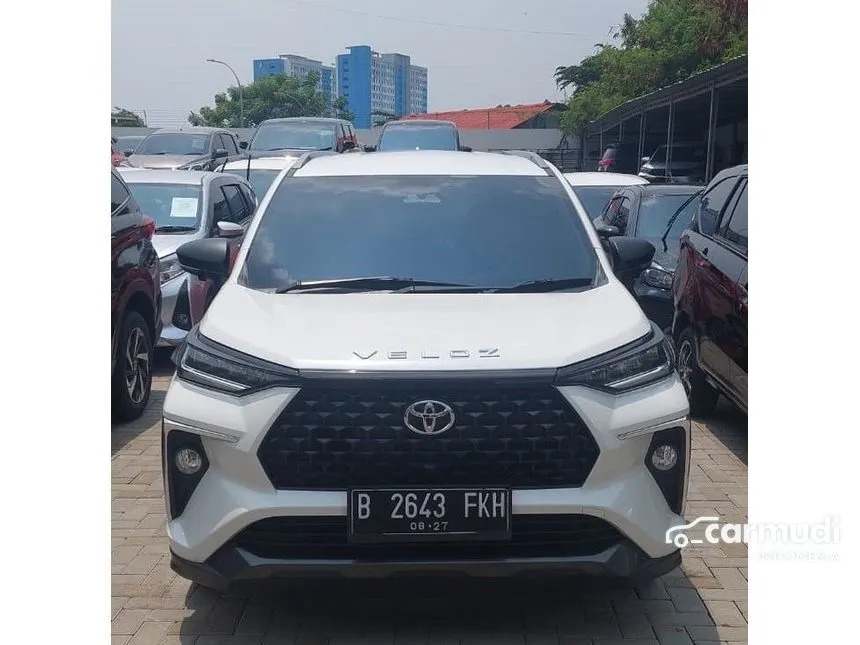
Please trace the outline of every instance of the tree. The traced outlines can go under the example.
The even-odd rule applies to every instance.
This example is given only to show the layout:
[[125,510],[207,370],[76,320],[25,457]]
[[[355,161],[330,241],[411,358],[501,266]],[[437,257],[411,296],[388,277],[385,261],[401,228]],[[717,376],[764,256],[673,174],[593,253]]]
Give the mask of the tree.
[[566,134],[580,131],[584,125],[623,102],[673,83],[683,80],[693,74],[735,57],[747,53],[747,0],[651,0],[645,14],[637,19],[626,13],[621,24],[613,30],[613,37],[617,44],[599,44],[597,52],[574,65],[557,67],[554,76],[559,89],[571,88],[573,92],[562,120],[562,127]]
[[[329,105],[324,94],[318,89],[319,77],[318,72],[312,71],[302,77],[282,75],[268,76],[243,87],[244,111],[245,127],[255,127],[265,119],[291,117],[327,117],[339,112],[349,114],[345,101]],[[188,117],[189,124],[197,126],[240,127],[241,108],[239,87],[229,87],[226,91],[216,94],[214,98],[214,107],[202,106],[197,114],[193,112]]]
[[332,112],[334,117],[350,121],[354,119],[354,113],[348,109],[348,102],[345,96],[340,96],[332,103]]
[[145,121],[137,114],[127,109],[115,107],[111,113],[111,127],[146,127]]

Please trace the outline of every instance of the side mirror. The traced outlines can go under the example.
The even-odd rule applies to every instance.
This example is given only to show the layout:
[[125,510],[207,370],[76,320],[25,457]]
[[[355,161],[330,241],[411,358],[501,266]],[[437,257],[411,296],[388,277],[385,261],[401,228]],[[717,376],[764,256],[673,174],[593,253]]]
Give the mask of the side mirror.
[[189,273],[203,280],[214,278],[224,278],[229,275],[230,265],[230,245],[227,239],[215,237],[217,238],[206,238],[188,242],[180,246],[177,250],[177,258],[182,268]]
[[607,249],[612,260],[614,273],[623,282],[632,282],[639,274],[650,266],[656,251],[655,247],[649,242],[640,238],[618,236],[607,240]]
[[248,142],[246,141],[240,141],[239,144],[239,148],[244,150],[248,148]]
[[230,239],[240,237],[244,234],[244,228],[240,225],[234,222],[223,221],[219,221],[216,226],[216,229],[218,237]]
[[224,158],[229,156],[228,150],[222,148],[218,148],[213,152],[212,157],[214,159]]
[[125,157],[129,157],[130,156],[134,153],[134,149],[128,149],[123,152],[123,153]]
[[648,162],[649,160],[650,162],[650,157],[649,157],[645,156],[647,157],[642,157],[640,161],[643,163],[643,164]]
[[460,146],[459,149],[460,151],[467,152],[471,152],[473,151],[471,147],[467,146]]
[[347,140],[342,143],[342,147],[344,151],[351,150],[355,148],[356,146],[355,142],[354,142],[350,140]]
[[602,225],[595,228],[598,235],[601,239],[606,240],[610,238],[620,236],[620,231],[618,227],[606,225]]
[[365,145],[364,147],[364,151],[367,152],[371,152],[376,151],[377,147],[374,145]]

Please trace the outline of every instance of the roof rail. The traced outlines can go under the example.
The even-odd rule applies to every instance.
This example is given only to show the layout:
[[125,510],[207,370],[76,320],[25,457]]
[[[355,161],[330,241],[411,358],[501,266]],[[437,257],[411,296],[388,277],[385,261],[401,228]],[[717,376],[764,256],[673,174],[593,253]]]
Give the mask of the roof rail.
[[534,152],[525,150],[503,150],[498,153],[509,155],[522,157],[531,161],[549,173],[550,171],[550,167],[547,161]]
[[297,171],[306,165],[311,160],[318,157],[333,155],[338,153],[333,150],[314,150],[303,155],[291,166],[286,176],[290,177]]

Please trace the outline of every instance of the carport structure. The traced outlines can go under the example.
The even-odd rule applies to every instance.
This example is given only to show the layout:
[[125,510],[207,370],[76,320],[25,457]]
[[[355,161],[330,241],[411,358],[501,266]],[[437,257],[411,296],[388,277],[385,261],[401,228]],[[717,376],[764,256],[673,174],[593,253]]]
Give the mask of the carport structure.
[[705,180],[709,181],[719,170],[747,162],[748,78],[748,56],[741,56],[649,94],[638,97],[618,106],[587,125],[582,140],[582,162],[584,170],[596,170],[596,164],[609,144],[616,143],[638,145],[639,158],[649,156],[662,145],[666,146],[670,164],[673,143],[700,143],[707,153]]

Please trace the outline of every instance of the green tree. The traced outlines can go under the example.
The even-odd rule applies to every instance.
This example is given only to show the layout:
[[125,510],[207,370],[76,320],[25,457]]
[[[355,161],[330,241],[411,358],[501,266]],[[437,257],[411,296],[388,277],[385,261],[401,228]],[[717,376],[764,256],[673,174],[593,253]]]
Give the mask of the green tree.
[[[329,105],[324,94],[318,89],[319,75],[313,71],[302,77],[282,75],[267,76],[242,88],[242,95],[244,102],[245,127],[255,127],[265,119],[291,117],[328,117],[338,110],[347,112],[345,103]],[[196,126],[239,127],[241,112],[239,87],[229,87],[226,91],[216,94],[214,98],[214,107],[203,106],[197,113],[192,112],[188,118],[189,123]]]
[[578,132],[586,124],[619,104],[643,94],[682,80],[697,72],[735,57],[747,53],[747,0],[651,0],[645,14],[639,19],[625,13],[621,24],[612,31],[615,43],[597,45],[598,51],[574,65],[557,67],[554,75],[558,88],[572,90],[567,109],[562,118],[562,126],[566,133]]
[[354,114],[348,108],[348,102],[346,97],[340,96],[332,103],[332,113],[333,117],[351,121],[354,119]]
[[124,108],[114,107],[111,113],[111,127],[145,127],[145,121],[137,114]]

